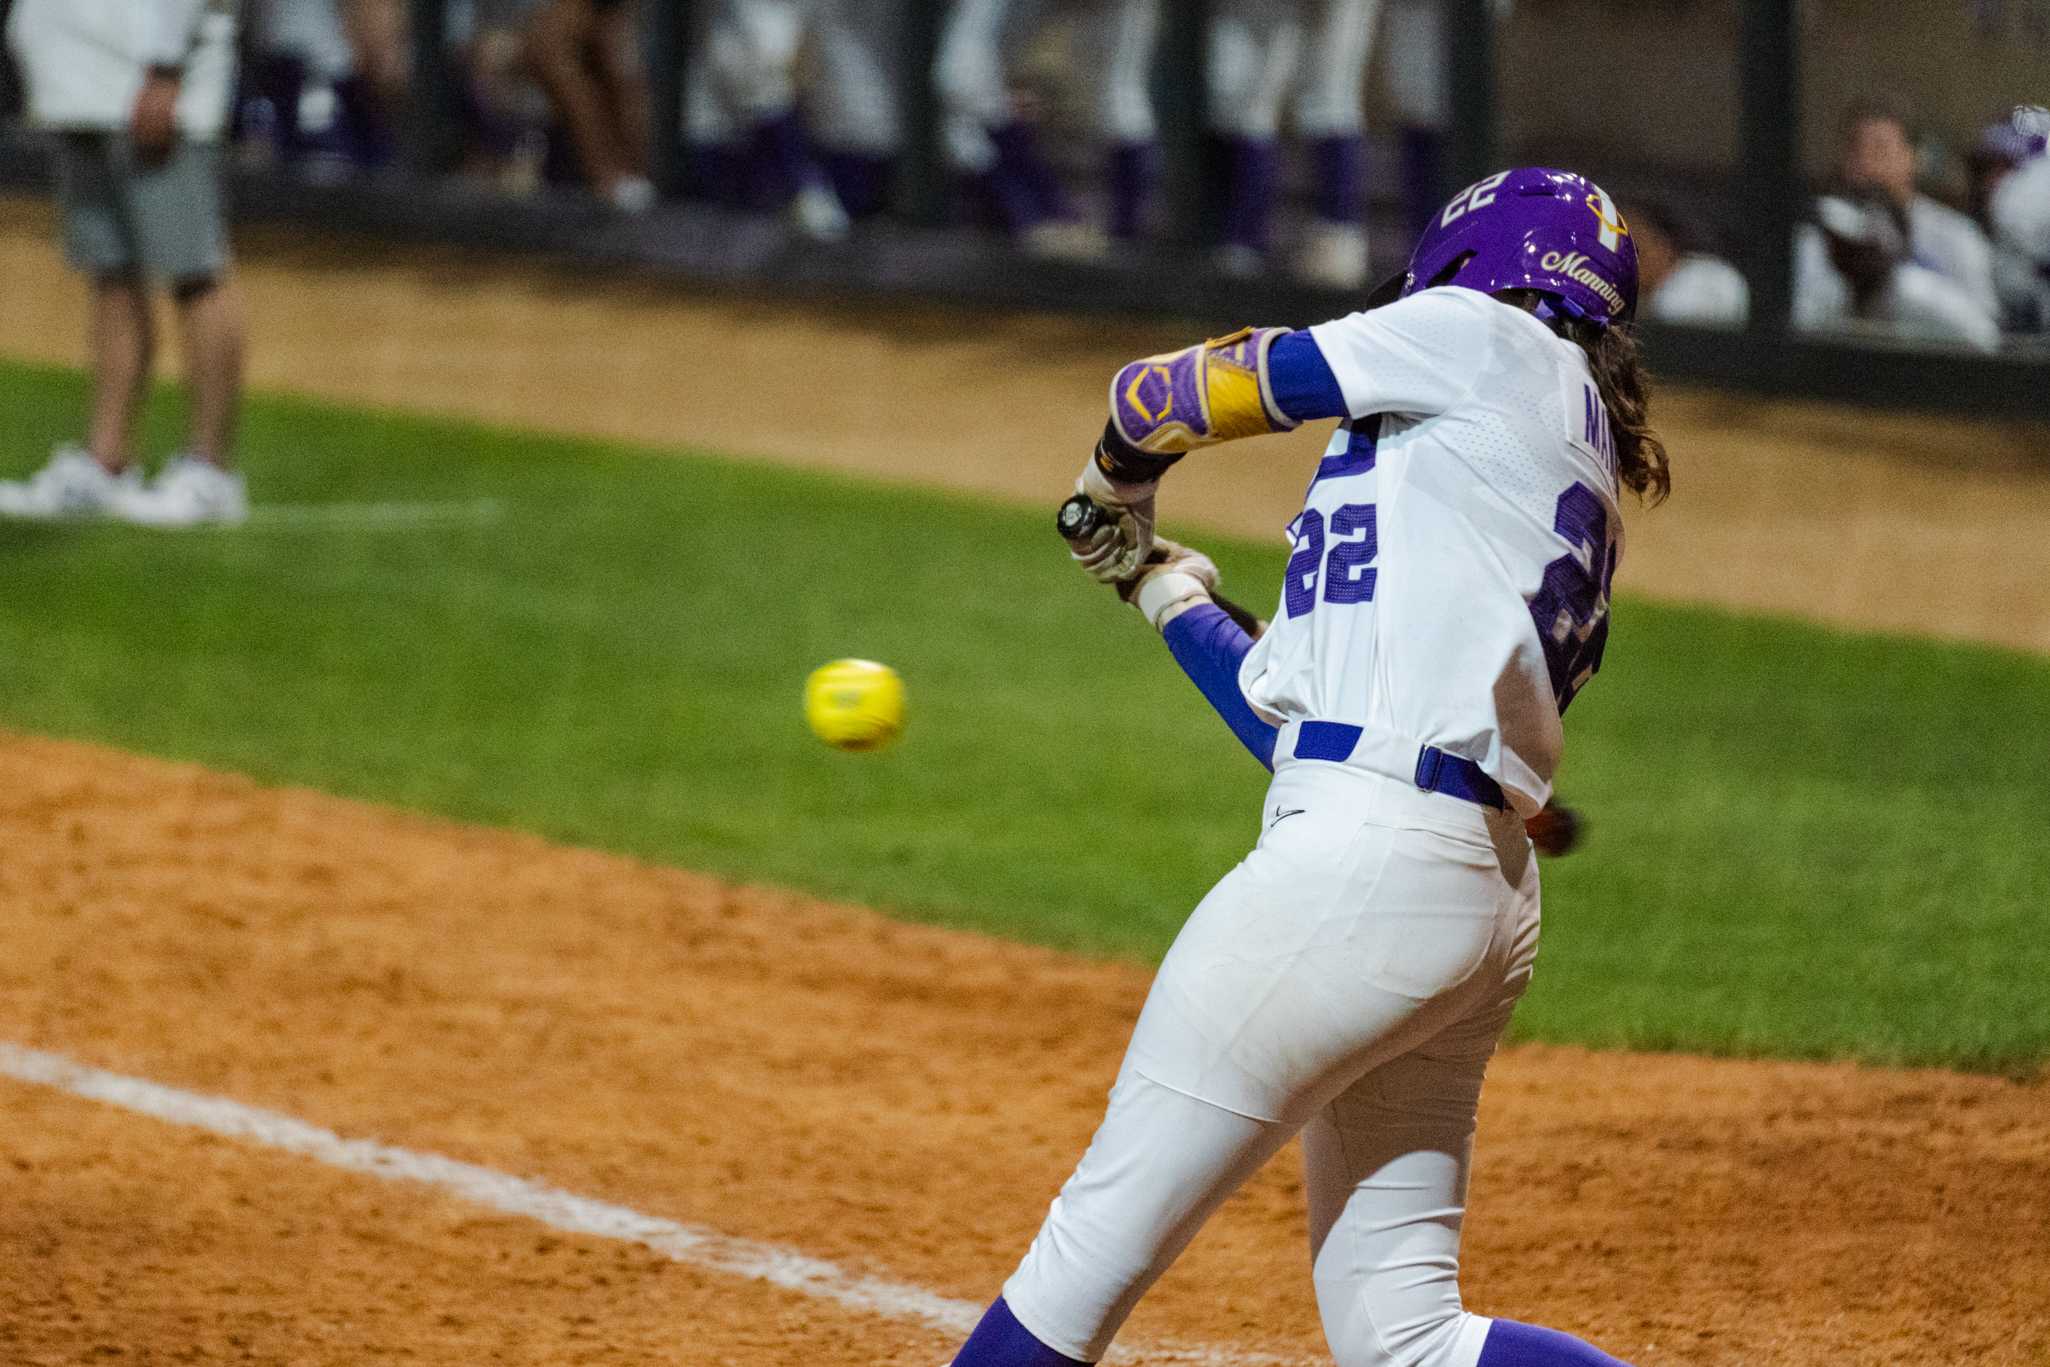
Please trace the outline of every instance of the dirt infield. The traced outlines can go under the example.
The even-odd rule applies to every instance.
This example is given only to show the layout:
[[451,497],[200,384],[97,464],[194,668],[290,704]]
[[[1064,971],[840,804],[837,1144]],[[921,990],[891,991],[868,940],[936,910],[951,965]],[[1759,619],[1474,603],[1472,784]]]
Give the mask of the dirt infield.
[[[573,276],[499,258],[302,241],[271,230],[243,243],[253,319],[252,379],[257,386],[573,433],[670,443],[1047,503],[1058,502],[1102,420],[1104,384],[1125,359],[1188,341],[1187,328],[1089,318],[981,318],[956,311],[707,298],[628,279]],[[1636,592],[1912,634],[1968,638],[2050,653],[2050,428],[1906,417],[1676,390],[1659,400],[1658,419],[1675,453],[1677,494],[1667,507],[1631,518],[1620,583]],[[1325,426],[1284,439],[1247,443],[1183,463],[1162,503],[1166,523],[1272,537],[1293,515]],[[0,353],[75,364],[83,348],[83,288],[57,264],[43,207],[0,199],[0,276],[10,287],[0,318]]]
[[[1143,971],[891,922],[869,913],[77,745],[0,736],[0,903],[10,910],[0,974],[0,1038],[167,1083],[270,1107],[340,1131],[438,1152],[974,1301],[994,1291],[1089,1132],[1145,986]],[[2050,1359],[2050,1085],[1958,1076],[1521,1048],[1499,1059],[1484,1108],[1466,1266],[1474,1308],[1557,1322],[1646,1364],[2040,1363]],[[934,1333],[359,1177],[14,1082],[0,1081],[0,1361],[515,1363],[934,1364],[947,1347]],[[1294,1157],[1286,1156],[1237,1198],[1142,1309],[1129,1334],[1317,1360]]]

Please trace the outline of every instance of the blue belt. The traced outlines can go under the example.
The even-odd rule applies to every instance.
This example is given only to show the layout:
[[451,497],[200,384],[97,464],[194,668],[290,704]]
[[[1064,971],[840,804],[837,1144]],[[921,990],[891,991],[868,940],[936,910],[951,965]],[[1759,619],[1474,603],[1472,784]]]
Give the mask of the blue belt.
[[[1416,787],[1501,811],[1508,806],[1500,786],[1471,760],[1427,744],[1419,749],[1413,777]],[[1300,723],[1293,752],[1294,758],[1344,762],[1350,758],[1364,731],[1360,726],[1333,722],[1307,721]]]

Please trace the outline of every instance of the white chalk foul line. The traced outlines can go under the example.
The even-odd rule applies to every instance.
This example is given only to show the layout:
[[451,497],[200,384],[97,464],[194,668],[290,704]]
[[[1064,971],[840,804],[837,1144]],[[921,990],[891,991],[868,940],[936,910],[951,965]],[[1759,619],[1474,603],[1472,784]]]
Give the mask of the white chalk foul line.
[[[302,1156],[342,1170],[390,1181],[419,1184],[503,1213],[524,1217],[556,1230],[641,1245],[677,1263],[720,1274],[758,1281],[857,1311],[917,1323],[948,1335],[965,1336],[978,1320],[983,1307],[905,1284],[855,1273],[833,1263],[775,1245],[733,1237],[705,1227],[684,1224],[441,1155],[343,1136],[284,1114],[81,1064],[56,1054],[0,1041],[0,1074],[181,1126]],[[1310,1358],[1163,1342],[1113,1351],[1111,1361],[1188,1364],[1192,1367],[1306,1367]]]
[[[492,525],[504,518],[505,504],[494,498],[449,501],[282,504],[255,504],[242,528],[329,528],[377,530],[456,525]],[[219,529],[226,531],[239,529],[224,525]]]

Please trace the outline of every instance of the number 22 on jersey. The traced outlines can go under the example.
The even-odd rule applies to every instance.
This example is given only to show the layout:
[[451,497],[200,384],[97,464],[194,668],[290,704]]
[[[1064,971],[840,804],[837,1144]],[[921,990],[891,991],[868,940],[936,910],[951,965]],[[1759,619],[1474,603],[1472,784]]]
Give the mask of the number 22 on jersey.
[[[1575,481],[1559,495],[1552,509],[1551,528],[1572,550],[1548,563],[1529,605],[1559,710],[1563,713],[1582,686],[1600,667],[1608,634],[1609,597],[1619,549],[1605,501],[1584,482]],[[1349,502],[1328,513],[1312,506],[1304,509],[1290,529],[1292,548],[1286,571],[1283,597],[1285,613],[1291,621],[1311,614],[1319,604],[1345,605],[1371,602],[1375,597],[1379,548],[1376,505]],[[1594,388],[1587,388],[1586,429],[1576,443],[1612,470],[1614,456],[1608,416]],[[1345,454],[1328,458],[1319,476],[1362,473],[1374,467],[1374,442],[1365,430],[1357,430]]]

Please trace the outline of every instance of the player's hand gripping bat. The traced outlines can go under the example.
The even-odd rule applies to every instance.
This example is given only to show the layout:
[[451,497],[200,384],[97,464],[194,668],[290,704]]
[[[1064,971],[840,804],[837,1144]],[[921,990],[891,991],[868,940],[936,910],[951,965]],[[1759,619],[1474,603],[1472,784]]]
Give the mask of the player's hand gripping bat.
[[[1063,503],[1057,512],[1056,531],[1068,542],[1076,544],[1088,541],[1100,528],[1114,524],[1116,515],[1097,504],[1085,494],[1077,493]],[[1211,600],[1252,637],[1257,638],[1264,629],[1264,623],[1253,613],[1213,590]],[[1147,560],[1148,565],[1167,559],[1167,552],[1156,547]]]

